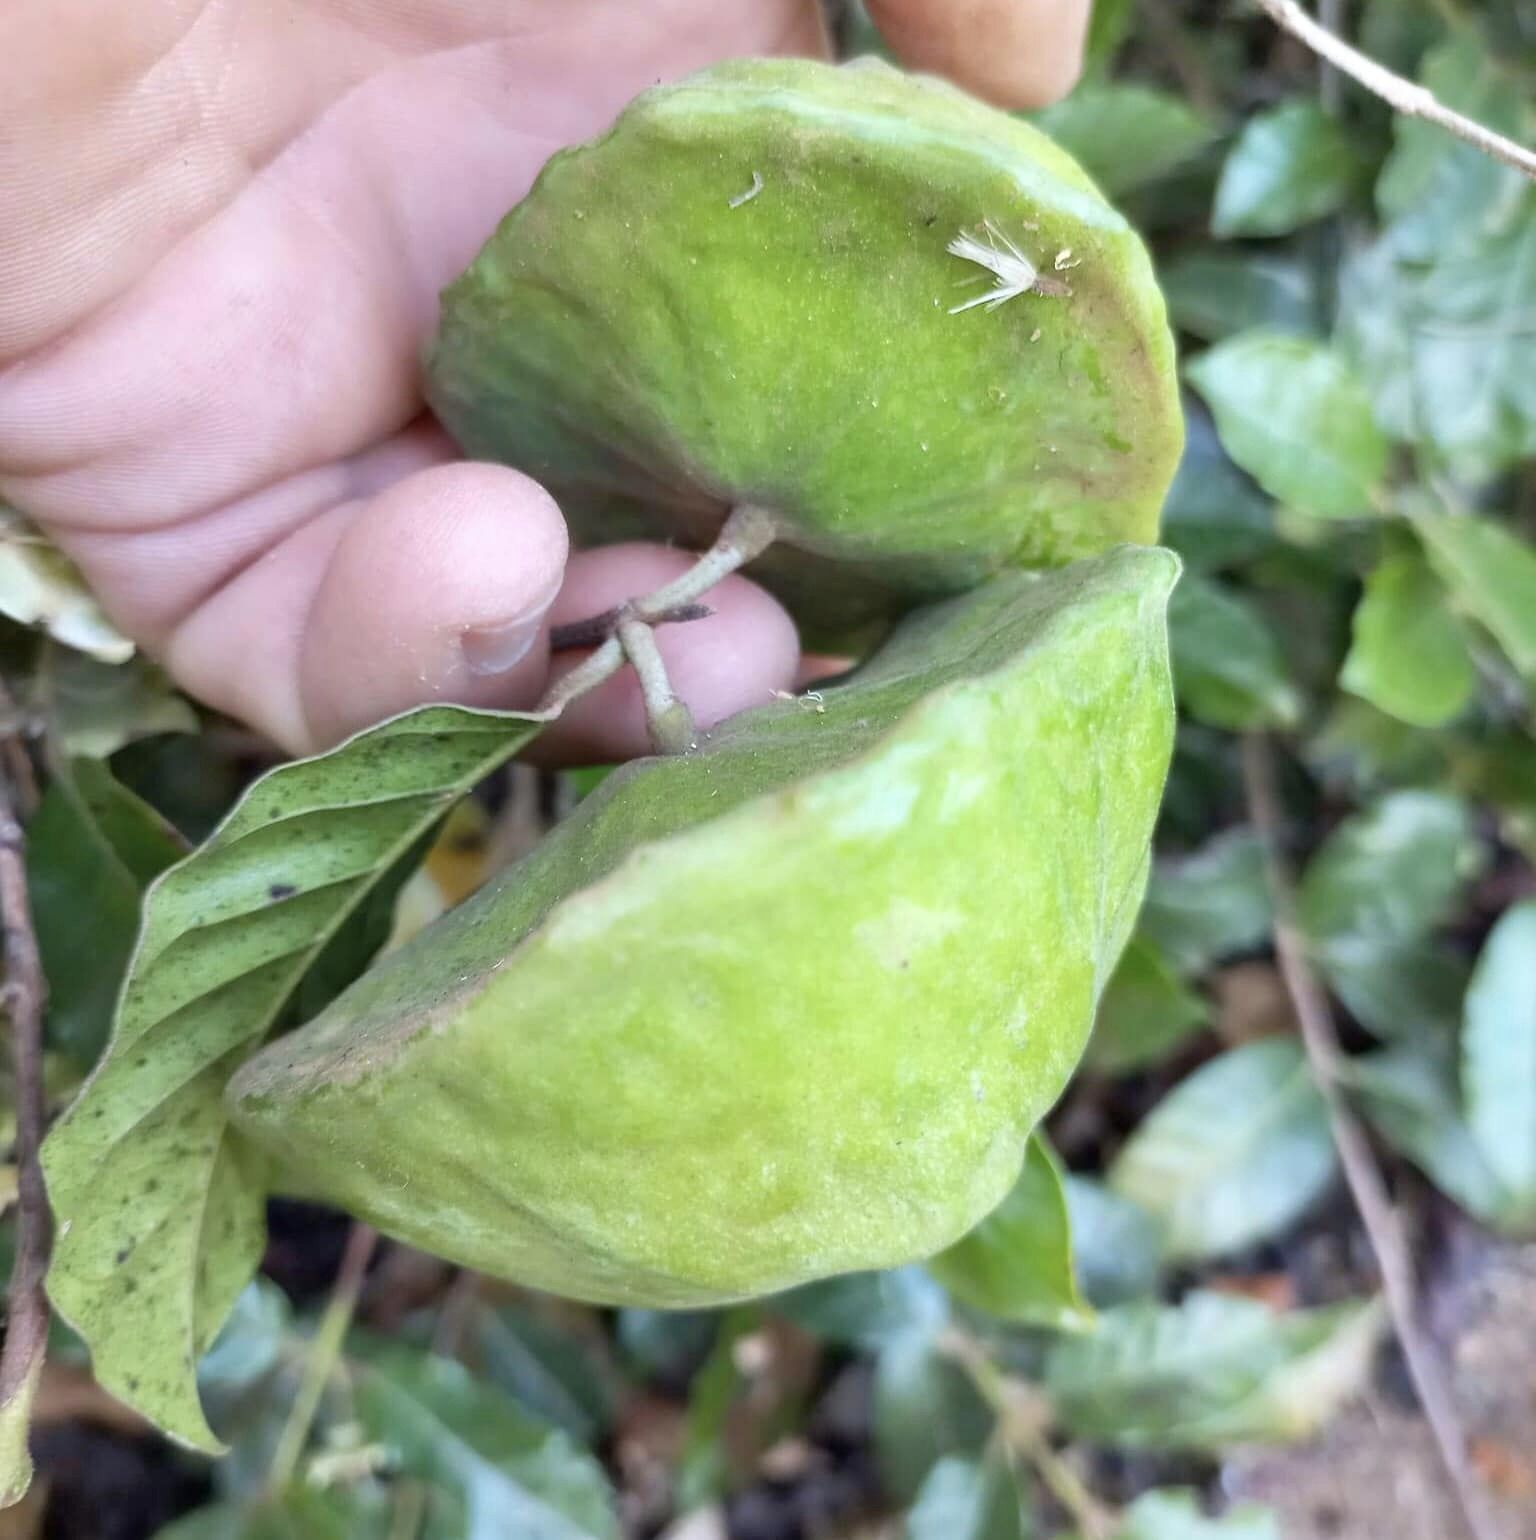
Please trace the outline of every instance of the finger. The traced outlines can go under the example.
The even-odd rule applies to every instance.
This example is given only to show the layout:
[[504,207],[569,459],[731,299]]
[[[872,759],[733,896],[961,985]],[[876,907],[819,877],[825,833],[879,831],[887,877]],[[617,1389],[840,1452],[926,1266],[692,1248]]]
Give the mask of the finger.
[[[724,56],[815,49],[817,9],[803,0],[759,0],[744,6],[676,0],[670,26],[630,0],[606,0],[508,33],[507,5],[476,5],[469,37],[453,36],[357,83],[264,165],[249,184],[153,264],[136,286],[29,359],[0,372],[0,495],[57,529],[145,530],[181,522],[363,449],[397,429],[419,410],[419,345],[434,323],[438,291],[467,261],[556,148],[599,131],[638,90]],[[226,99],[224,75],[245,70],[248,60],[214,35],[209,53],[143,82],[143,94],[162,107]]]
[[[777,601],[745,577],[732,576],[709,591],[704,600],[714,612],[706,619],[657,628],[657,639],[674,692],[688,705],[700,730],[742,710],[765,703],[794,683],[799,662],[798,640],[793,622]],[[611,763],[651,751],[642,697],[632,671],[626,670],[572,704],[538,744],[534,756],[542,763]],[[581,619],[659,587],[688,568],[694,558],[685,552],[644,545],[622,545],[573,556],[564,588],[549,615],[553,625]],[[582,654],[556,660],[559,672],[574,666]]]
[[176,630],[165,653],[183,687],[217,707],[251,723],[293,752],[309,752],[411,706],[436,700],[487,706],[527,704],[538,696],[548,664],[543,625],[563,579],[568,544],[564,524],[551,497],[527,477],[504,467],[462,462],[417,471],[370,498],[353,500],[312,519],[207,599]]
[[1041,107],[1067,94],[1081,73],[1091,0],[868,0],[869,13],[893,51],[912,67],[944,76],[999,106],[1017,109]]

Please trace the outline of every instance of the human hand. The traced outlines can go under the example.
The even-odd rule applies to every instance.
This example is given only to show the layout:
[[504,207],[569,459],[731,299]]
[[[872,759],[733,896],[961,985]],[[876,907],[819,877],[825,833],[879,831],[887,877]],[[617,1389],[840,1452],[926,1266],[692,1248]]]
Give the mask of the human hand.
[[[559,509],[538,485],[509,468],[464,462],[421,407],[417,358],[435,320],[437,297],[557,148],[596,134],[639,89],[729,56],[825,51],[813,0],[188,0],[81,0],[70,15],[53,0],[11,0],[0,12],[0,387],[0,491],[74,557],[111,617],[195,695],[302,753],[422,701],[525,707],[540,696],[549,671],[548,628],[653,589],[689,563],[686,554],[636,544],[571,555]],[[898,53],[1006,105],[1034,105],[1065,91],[1077,72],[1089,0],[870,0]],[[793,683],[800,665],[793,623],[766,592],[737,576],[710,593],[714,616],[660,633],[673,685],[704,727]],[[624,674],[574,704],[547,735],[547,752],[568,759],[619,759],[648,747],[638,687]]]

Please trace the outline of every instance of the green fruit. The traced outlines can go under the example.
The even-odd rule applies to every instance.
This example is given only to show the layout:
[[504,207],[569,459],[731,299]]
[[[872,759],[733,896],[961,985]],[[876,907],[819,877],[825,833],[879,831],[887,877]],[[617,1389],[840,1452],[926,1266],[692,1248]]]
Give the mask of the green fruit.
[[[522,467],[551,489],[584,543],[643,536],[707,545],[728,506],[751,503],[774,514],[782,542],[752,569],[825,638],[938,594],[961,591],[1008,565],[1056,565],[1128,541],[1150,543],[1183,440],[1171,336],[1145,247],[1077,165],[1036,130],[947,86],[869,61],[849,66],[762,60],[727,64],[639,96],[605,137],[555,156],[466,273],[445,292],[440,333],[429,353],[426,390],[437,415],[470,454]],[[1001,278],[947,248],[965,233],[989,261],[1011,241],[1039,271],[1039,288],[982,304]]]
[[1164,550],[1127,547],[1051,574],[1011,573],[905,620],[868,666],[818,700],[783,700],[724,722],[690,755],[636,762],[615,773],[531,855],[358,981],[312,1023],[266,1048],[232,1078],[226,1102],[239,1129],[266,1149],[288,1189],[336,1203],[413,1244],[484,1271],[587,1300],[681,1307],[756,1295],[836,1272],[901,1264],[952,1243],[1004,1196],[1018,1172],[1030,1130],[1057,1097],[1082,1050],[1096,1002],[1138,908],[1173,728],[1163,616],[1178,563]]

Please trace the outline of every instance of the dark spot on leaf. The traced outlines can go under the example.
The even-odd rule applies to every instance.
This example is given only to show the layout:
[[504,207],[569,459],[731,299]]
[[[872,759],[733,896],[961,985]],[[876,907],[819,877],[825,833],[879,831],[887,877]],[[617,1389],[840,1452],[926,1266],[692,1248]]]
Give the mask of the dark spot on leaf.
[[297,891],[297,887],[291,883],[272,883],[268,889],[268,896],[273,901],[278,901],[293,896]]
[[115,1253],[115,1262],[119,1265],[125,1263],[130,1253],[128,1247],[124,1247]]

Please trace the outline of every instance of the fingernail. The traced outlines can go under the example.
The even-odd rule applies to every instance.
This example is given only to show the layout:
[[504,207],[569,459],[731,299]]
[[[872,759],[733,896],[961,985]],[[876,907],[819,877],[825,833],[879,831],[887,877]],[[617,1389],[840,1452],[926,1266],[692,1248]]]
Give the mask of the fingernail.
[[480,677],[500,675],[515,667],[530,651],[537,637],[544,617],[542,609],[538,614],[497,624],[472,628],[461,634],[460,643],[467,668],[471,674]]

